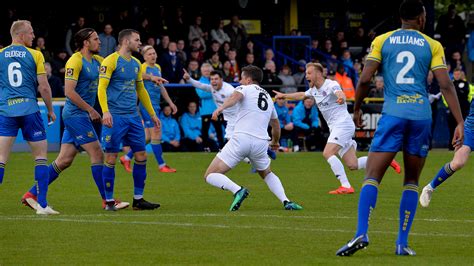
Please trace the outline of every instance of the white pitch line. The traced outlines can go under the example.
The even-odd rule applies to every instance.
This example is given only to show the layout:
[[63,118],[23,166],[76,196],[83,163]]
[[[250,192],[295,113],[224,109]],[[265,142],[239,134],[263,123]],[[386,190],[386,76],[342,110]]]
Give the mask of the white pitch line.
[[[335,229],[309,228],[285,227],[272,226],[236,225],[210,224],[183,223],[148,221],[130,221],[92,220],[70,219],[66,218],[34,217],[25,216],[21,217],[10,217],[0,216],[0,220],[21,221],[35,221],[60,222],[83,223],[110,224],[129,224],[152,225],[159,225],[179,227],[196,227],[230,229],[248,229],[271,230],[296,231],[311,232],[353,233],[353,230]],[[433,233],[411,233],[411,235],[430,237],[447,237],[470,238],[474,237],[474,234],[455,234]],[[371,231],[370,234],[386,234],[397,235],[399,232],[385,231]]]
[[[303,216],[293,215],[289,216],[281,215],[271,215],[263,214],[259,215],[247,214],[231,214],[203,213],[197,214],[175,213],[177,214],[169,213],[147,214],[124,214],[122,212],[115,214],[78,214],[80,215],[72,214],[61,214],[61,217],[78,217],[76,218],[85,217],[224,217],[231,218],[235,217],[254,218],[277,218],[300,219],[312,219],[316,220],[321,219],[352,219],[356,221],[357,217],[343,216]],[[457,220],[441,218],[415,218],[415,221],[434,222],[461,223],[474,223],[474,220],[467,219],[463,220]],[[37,217],[37,215],[18,215],[16,216],[4,216],[7,217]],[[384,217],[383,220],[395,221],[399,221],[399,218]],[[376,221],[377,217],[372,219]]]

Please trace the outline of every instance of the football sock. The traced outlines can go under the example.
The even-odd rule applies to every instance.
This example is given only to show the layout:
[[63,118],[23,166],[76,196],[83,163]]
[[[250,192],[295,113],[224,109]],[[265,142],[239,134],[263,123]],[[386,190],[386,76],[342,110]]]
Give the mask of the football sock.
[[345,172],[344,167],[341,161],[334,155],[329,158],[328,158],[327,162],[328,162],[333,172],[340,182],[343,187],[350,188],[351,186],[348,180]]
[[366,178],[363,183],[362,188],[360,194],[358,209],[358,220],[357,229],[355,237],[367,234],[369,223],[370,217],[372,212],[376,205],[377,198],[378,192],[378,187],[379,183],[376,179],[372,178]]
[[92,175],[100,194],[102,199],[105,199],[105,195],[104,184],[102,177],[103,168],[103,164],[102,163],[98,163],[96,164],[92,164],[91,167]]
[[3,181],[4,173],[5,163],[0,163],[0,185]]
[[162,150],[161,141],[157,140],[152,140],[151,143],[151,147],[156,159],[158,164],[159,164],[160,168],[166,165],[164,160],[162,157]]
[[132,149],[130,149],[128,153],[124,156],[125,160],[129,161],[133,159],[134,155]]
[[37,183],[38,196],[37,200],[39,205],[44,208],[48,206],[46,197],[47,199],[48,184],[49,176],[48,172],[47,159],[36,159],[35,162],[35,179]]
[[135,158],[135,162],[133,168],[134,189],[134,199],[139,199],[143,197],[145,184],[146,176],[146,160],[142,161],[137,161]]
[[[55,181],[58,177],[59,175],[62,171],[57,165],[55,161],[53,161],[48,167],[49,178],[48,185]],[[31,193],[36,196],[38,195],[36,184],[34,185],[33,185],[29,191]]]
[[432,188],[434,189],[441,184],[452,175],[456,172],[450,167],[450,163],[447,163],[441,168],[437,174],[430,183]]
[[400,208],[399,213],[400,217],[398,238],[396,244],[398,245],[407,246],[408,242],[408,235],[415,215],[418,203],[418,184],[405,184],[400,203]]
[[103,168],[102,174],[103,184],[104,182],[105,197],[106,201],[113,201],[114,199],[114,187],[115,171],[114,169],[115,165],[106,163],[104,163]]
[[272,193],[282,202],[286,201],[290,201],[289,200],[285,194],[285,192],[281,182],[279,178],[274,173],[270,172],[265,176],[264,180],[267,185]]
[[358,169],[365,169],[366,167],[367,158],[369,157],[365,156],[362,156],[364,157],[359,157],[358,160]]
[[224,190],[228,190],[232,192],[234,194],[242,188],[231,180],[226,176],[222,174],[218,173],[210,173],[206,178],[206,182],[218,188],[220,188]]

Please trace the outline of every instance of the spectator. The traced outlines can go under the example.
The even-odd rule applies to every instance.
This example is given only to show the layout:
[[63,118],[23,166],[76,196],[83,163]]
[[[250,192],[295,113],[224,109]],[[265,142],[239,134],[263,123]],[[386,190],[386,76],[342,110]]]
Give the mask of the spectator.
[[168,35],[169,33],[169,26],[167,16],[166,17],[167,12],[164,5],[159,5],[159,9],[157,18],[154,21],[156,25],[156,26],[153,27],[155,30],[154,34],[156,34],[159,36]]
[[240,78],[240,69],[239,65],[237,61],[237,51],[235,48],[231,48],[228,53],[228,61],[229,61],[231,65],[230,70],[230,75],[233,76],[233,82],[239,82]]
[[199,64],[202,64],[203,62],[203,57],[201,52],[197,49],[192,49],[192,50],[189,55],[189,60],[192,61],[190,60],[195,60],[199,62]]
[[178,57],[184,65],[185,62],[188,62],[188,59],[187,54],[185,50],[185,41],[183,39],[179,39],[177,42],[177,52],[176,52]]
[[457,68],[461,69],[465,74],[466,69],[461,56],[461,52],[457,51],[454,51],[452,54],[450,59],[449,62],[451,70],[457,69]]
[[51,62],[52,70],[53,75],[54,75],[60,78],[62,82],[63,85],[64,83],[65,67],[66,63],[69,58],[67,54],[66,50],[59,50],[56,55]]
[[47,48],[46,50],[45,41],[44,37],[38,37],[36,41],[36,45],[35,49],[39,51],[43,54],[46,63],[47,62],[51,62],[53,58],[52,54]]
[[[169,35],[165,34],[164,33],[161,37],[159,45],[157,45],[157,49],[158,49],[157,53],[160,54],[164,53],[164,52],[168,51],[169,43],[170,43],[170,39]],[[186,61],[182,61],[183,64]]]
[[192,44],[196,38],[200,40],[203,50],[204,51],[206,50],[206,46],[205,42],[207,39],[208,33],[202,29],[201,25],[202,21],[202,17],[199,15],[197,16],[196,16],[193,24],[189,26],[188,39],[190,44],[192,45]]
[[274,62],[272,61],[267,61],[263,70],[263,74],[262,87],[273,97],[274,95],[273,90],[278,90],[278,92],[281,84],[282,86],[282,81],[278,76],[277,72],[276,71],[276,66]]
[[351,46],[357,47],[361,47],[362,49],[362,51],[366,51],[370,44],[370,41],[367,35],[365,35],[365,31],[363,27],[358,27],[351,41]]
[[223,69],[223,65],[221,61],[220,60],[219,53],[217,52],[213,54],[210,59],[209,58],[206,62],[210,64],[214,70],[222,71]]
[[247,53],[245,57],[244,63],[242,64],[242,68],[250,65],[255,65],[255,58],[254,54],[250,53]]
[[170,152],[180,151],[180,138],[181,138],[179,125],[175,119],[171,116],[172,111],[171,107],[167,105],[163,109],[160,115],[160,119],[162,128],[162,147],[165,152],[172,151]]
[[[470,90],[469,83],[463,79],[463,71],[459,68],[453,70],[453,82],[461,109],[462,115],[464,120],[469,113],[470,105],[469,96]],[[457,123],[454,117],[448,108],[446,111],[448,116],[448,124],[450,135],[450,139],[452,139],[454,135],[454,131],[456,127]],[[455,150],[451,142],[448,142],[448,150]],[[443,97],[444,104],[447,108],[447,103]]]
[[282,87],[278,90],[283,93],[292,93],[297,91],[296,82],[292,75],[290,67],[287,65],[283,65],[278,76],[278,77],[282,82],[283,87]]
[[336,76],[335,78],[336,72],[332,69],[331,69],[327,71],[327,78],[331,80],[336,80]]
[[188,111],[181,116],[180,121],[181,128],[183,129],[183,143],[187,151],[204,151],[203,140],[201,134],[202,123],[202,119],[200,115],[197,111],[197,106],[196,102],[190,102],[188,105]]
[[189,28],[186,23],[183,13],[183,7],[179,6],[176,9],[175,15],[172,19],[170,25],[170,29],[169,33],[172,35],[172,39],[177,40],[186,40],[188,36],[185,34],[189,32]]
[[450,4],[447,13],[440,16],[438,22],[435,32],[439,33],[441,35],[440,38],[441,43],[446,47],[446,54],[449,54],[456,50],[459,51],[464,51],[464,41],[466,30],[464,23],[460,16],[456,14],[456,9],[454,4]]
[[230,24],[229,24],[224,27],[224,31],[227,33],[230,38],[230,42],[231,48],[233,48],[237,50],[240,50],[248,37],[247,32],[244,25],[240,23],[239,17],[236,15],[231,16],[231,20]]
[[320,53],[321,52],[322,52],[320,48],[319,47],[319,40],[317,39],[312,39],[311,44],[311,60],[317,62],[321,62],[325,61],[324,55],[323,57]]
[[305,71],[306,61],[303,59],[302,59],[298,61],[297,73],[293,74],[293,79],[295,80],[295,84],[298,86],[297,90],[300,91],[305,90],[305,87],[304,87],[300,85],[305,85],[306,77],[305,79],[306,75]]
[[214,41],[211,42],[210,49],[208,49],[206,50],[205,59],[210,59],[211,56],[215,53],[220,53],[220,49],[221,45],[219,42],[214,40]]
[[265,68],[266,63],[269,61],[275,62],[274,58],[275,56],[273,50],[270,48],[269,48],[265,50],[264,57],[264,61],[262,67],[263,68]]
[[297,140],[296,135],[294,129],[294,125],[292,121],[290,116],[288,107],[286,105],[286,101],[280,98],[276,100],[274,104],[278,117],[280,124],[281,131],[280,144],[282,148],[281,150],[288,150],[288,148],[292,148],[292,145],[288,145],[288,140],[291,140],[291,142],[297,144]]
[[[295,132],[297,136],[304,136],[304,141],[306,146],[308,150],[312,150],[321,149],[322,146],[317,147],[318,139],[321,139],[320,132],[319,122],[318,111],[313,98],[311,97],[305,97],[305,99],[297,104],[293,111],[292,115],[292,119],[295,128]],[[300,151],[300,144],[303,144],[298,142],[294,146],[293,148],[295,152]]]
[[376,76],[375,79],[375,87],[370,90],[369,93],[368,97],[377,98],[383,98],[384,96],[384,80],[382,76]]
[[117,43],[116,39],[115,38],[112,34],[113,30],[113,28],[111,24],[105,24],[103,32],[99,34],[99,38],[101,42],[100,48],[99,55],[105,58],[106,57],[116,51]]
[[354,86],[352,80],[348,77],[346,71],[345,73],[345,68],[343,64],[339,64],[337,67],[337,71],[335,75],[336,80],[340,85],[345,94],[347,99],[351,99],[351,100],[355,99],[355,91]]
[[221,52],[221,59],[224,60],[228,60],[228,53],[231,48],[230,43],[228,42],[224,42],[224,44],[220,47],[222,47]]
[[231,63],[228,60],[223,63],[223,70],[222,68],[223,75],[223,79],[225,82],[232,83],[234,78],[233,74],[232,76],[230,71],[231,67]]
[[74,41],[74,36],[77,32],[85,27],[85,17],[83,16],[79,16],[76,21],[75,23],[71,24],[68,30],[67,31],[65,41],[65,46],[67,54],[70,56],[74,53],[76,49]]
[[199,67],[199,62],[196,60],[190,60],[189,65],[188,63],[188,68],[187,70],[189,74],[193,79],[198,80],[200,79],[201,75],[201,73]]
[[221,46],[225,41],[230,42],[231,40],[228,34],[224,32],[224,20],[220,19],[222,20],[219,20],[216,26],[216,28],[213,28],[211,31],[211,41],[217,41]]
[[[246,57],[249,53],[254,55],[254,61],[253,65],[261,66],[260,65],[261,58],[261,54],[260,50],[255,48],[254,42],[250,39],[248,39],[246,45],[241,54],[245,56]],[[245,61],[245,57],[244,59],[243,57],[241,61]]]
[[205,50],[203,44],[202,44],[200,39],[196,38],[192,41],[190,49],[191,51],[191,53],[197,50],[198,54],[196,56],[196,58],[201,64],[204,60],[204,54]]
[[159,65],[161,66],[163,78],[167,79],[171,83],[180,83],[182,79],[183,74],[182,70],[183,66],[182,63],[177,56],[177,47],[176,42],[170,42],[168,48],[168,52],[163,53],[159,58]]
[[473,29],[470,34],[470,36],[468,42],[467,49],[469,61],[471,61],[471,64],[474,64],[474,29]]
[[52,68],[50,63],[45,61],[44,65],[49,84],[51,88],[52,96],[54,98],[61,97],[65,97],[64,90],[62,82],[60,78],[52,74]]
[[147,17],[143,17],[141,20],[140,24],[139,24],[137,29],[140,33],[140,37],[142,40],[146,40],[151,36],[155,36],[154,31],[153,33],[153,28],[150,24],[150,22],[148,18]]
[[119,12],[119,15],[115,22],[112,24],[115,25],[116,31],[116,32],[120,32],[121,30],[126,29],[133,28],[134,26],[131,19],[129,15],[129,11],[126,9],[124,9]]
[[345,71],[347,73],[352,77],[353,69],[353,63],[351,55],[351,53],[348,49],[344,49],[342,53],[341,60],[344,65]]

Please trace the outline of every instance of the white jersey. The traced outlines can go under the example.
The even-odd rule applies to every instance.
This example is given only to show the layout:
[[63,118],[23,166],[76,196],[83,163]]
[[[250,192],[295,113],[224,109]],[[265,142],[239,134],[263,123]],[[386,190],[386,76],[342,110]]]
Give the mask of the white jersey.
[[319,109],[328,125],[330,129],[338,123],[353,123],[352,118],[348,112],[346,103],[342,104],[337,104],[337,97],[335,93],[337,91],[342,91],[338,82],[332,80],[326,79],[321,88],[312,87],[305,92],[305,95],[314,97],[316,103]]
[[255,84],[250,85],[243,85],[235,88],[235,91],[240,93],[244,96],[238,104],[239,108],[236,120],[234,134],[243,133],[261,139],[269,140],[267,129],[271,118],[272,119],[277,119],[278,117],[273,104],[271,97],[266,90]]

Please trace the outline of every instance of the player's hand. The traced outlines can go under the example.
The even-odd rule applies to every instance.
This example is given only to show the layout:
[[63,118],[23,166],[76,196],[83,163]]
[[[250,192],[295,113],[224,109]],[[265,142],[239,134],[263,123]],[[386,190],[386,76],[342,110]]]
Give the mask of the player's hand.
[[216,109],[213,113],[211,119],[215,121],[217,121],[219,116],[222,112],[221,108],[220,107]]
[[88,112],[91,120],[95,122],[101,121],[101,117],[99,113],[93,108],[91,108]]
[[52,123],[56,120],[56,116],[54,112],[55,111],[49,111],[47,117],[48,115],[48,123]]
[[341,98],[337,98],[336,102],[341,105],[345,103],[345,101],[344,97],[339,97]]
[[354,110],[353,116],[353,120],[356,127],[359,128],[363,128],[364,124],[363,126],[362,115],[362,111],[360,110]]
[[271,148],[271,149],[275,151],[278,150],[278,149],[280,146],[278,142],[275,142],[272,140],[269,145]]
[[157,130],[161,129],[161,122],[157,116],[155,115],[152,117],[151,118],[152,120],[156,129],[159,129]]
[[174,103],[170,103],[169,105],[172,110],[172,114],[174,115],[178,112],[178,108],[177,107]]
[[169,81],[161,77],[156,76],[152,76],[151,79],[151,81],[158,85],[160,85],[164,84],[169,83]]
[[284,129],[288,131],[290,131],[294,129],[294,124],[291,122],[289,123],[285,125],[284,124]]
[[272,90],[275,94],[275,99],[283,99],[284,101],[285,97],[285,94],[282,93],[274,90]]
[[464,123],[459,123],[455,129],[454,134],[452,141],[452,144],[455,149],[456,150],[462,146],[463,145],[464,135]]
[[110,112],[107,112],[103,113],[103,115],[102,124],[107,127],[110,128],[113,126],[113,122],[112,115],[111,116]]
[[183,73],[184,71],[183,78],[184,80],[188,81],[190,79],[190,75],[189,74],[186,70],[186,69],[183,68]]

